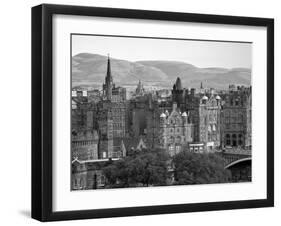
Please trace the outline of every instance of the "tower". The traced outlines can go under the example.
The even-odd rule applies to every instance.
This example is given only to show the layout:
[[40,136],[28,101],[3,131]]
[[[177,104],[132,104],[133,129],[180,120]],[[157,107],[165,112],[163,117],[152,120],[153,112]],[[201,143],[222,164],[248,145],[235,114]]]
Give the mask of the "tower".
[[173,87],[172,92],[172,96],[173,102],[176,102],[178,107],[181,108],[182,108],[183,105],[184,107],[184,93],[182,88],[181,79],[178,77],[177,76],[176,82]]
[[112,157],[113,149],[113,122],[111,112],[107,110],[101,110],[103,111],[99,112],[99,119],[98,123],[99,129],[99,158],[110,158]]
[[144,90],[143,85],[139,79],[139,82],[136,89],[136,95],[138,96],[142,96],[144,94]]
[[203,94],[204,94],[205,90],[204,92],[203,82],[201,80],[200,89],[200,93]]
[[109,55],[108,54],[107,67],[107,71],[105,79],[105,84],[103,84],[103,94],[107,100],[111,100],[112,98],[112,91],[115,85],[114,85],[112,76],[111,71],[111,64]]

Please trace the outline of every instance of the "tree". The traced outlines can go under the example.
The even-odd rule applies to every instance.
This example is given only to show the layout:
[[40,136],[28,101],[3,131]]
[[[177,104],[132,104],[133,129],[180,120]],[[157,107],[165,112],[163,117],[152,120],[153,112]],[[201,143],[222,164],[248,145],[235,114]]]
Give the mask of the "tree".
[[214,153],[198,153],[182,152],[174,156],[172,163],[173,163],[174,169],[175,183],[183,185],[190,184],[204,184],[217,183],[221,183],[230,182],[231,174],[229,170],[224,169],[224,163],[223,159]]
[[168,157],[166,153],[162,150],[143,150],[137,154],[125,157],[125,158],[114,162],[103,169],[104,175],[106,176],[109,187],[135,187],[140,186],[161,185],[165,185],[167,177],[167,163]]

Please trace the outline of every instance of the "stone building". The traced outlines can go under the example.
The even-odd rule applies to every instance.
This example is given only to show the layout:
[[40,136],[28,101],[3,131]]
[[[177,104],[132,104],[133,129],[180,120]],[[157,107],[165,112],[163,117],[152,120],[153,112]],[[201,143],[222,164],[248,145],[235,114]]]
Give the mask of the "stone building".
[[79,160],[89,160],[98,159],[98,144],[99,138],[98,134],[96,130],[87,130],[77,131],[73,130],[72,133],[72,142],[71,140],[72,157],[73,159],[77,158]]
[[71,190],[79,190],[96,189],[100,189],[105,187],[106,179],[102,171],[102,168],[108,163],[109,159],[102,159],[87,161],[81,161],[77,159],[74,159],[71,164],[72,168],[71,186]]
[[92,102],[97,103],[101,101],[101,94],[99,90],[95,89],[91,90],[90,90],[87,92],[88,96],[88,102]]
[[112,88],[112,97],[111,101],[114,102],[125,102],[126,100],[126,89],[122,87],[117,87],[114,86],[113,90]]
[[203,86],[201,82],[200,92],[196,94],[196,90],[193,88],[189,90],[182,88],[180,78],[177,78],[175,85],[173,87],[172,94],[172,98],[177,104],[181,111],[188,112],[190,121],[194,126],[193,133],[193,141],[195,146],[202,148],[202,144],[206,150],[211,150],[220,146],[221,142],[220,143],[221,138],[220,129],[221,131],[220,123],[221,101],[220,96],[214,94],[214,90],[211,89],[210,93],[203,93]]
[[82,101],[82,100],[78,98],[72,98],[71,125],[73,130],[79,131],[89,129],[96,129],[97,124],[96,123],[97,111],[97,107],[96,103],[92,102],[88,102],[87,98]]
[[212,149],[220,147],[221,143],[221,119],[220,121],[221,113],[221,97],[217,95],[215,95],[212,92],[209,96],[205,95],[201,98],[199,104],[198,108],[199,118],[199,124],[197,128],[198,128],[199,142],[204,142],[206,146],[207,150],[212,150]]
[[222,110],[222,132],[223,130],[222,136],[223,146],[230,147],[239,147],[247,149],[251,149],[251,107],[252,103],[251,92],[251,87],[234,87],[234,85],[231,85],[229,91],[225,96],[224,103]]
[[123,138],[127,136],[128,132],[128,104],[126,100],[126,89],[121,87],[115,87],[112,76],[111,71],[111,67],[110,58],[108,57],[106,77],[105,78],[105,83],[103,86],[103,97],[101,101],[97,105],[97,114],[98,130],[100,135],[99,150],[99,158],[108,158],[119,157],[123,155],[119,152],[117,147],[114,143],[114,139],[119,138]]
[[112,122],[112,133],[114,138],[125,137],[128,132],[127,117],[128,119],[127,104],[128,103],[122,102],[103,101],[98,104],[98,105],[98,121],[99,121],[101,116],[102,118],[105,113],[111,118]]
[[111,112],[107,110],[100,110],[99,113],[98,117],[98,121],[99,141],[98,149],[99,151],[99,159],[111,158],[113,155],[113,122],[111,114]]
[[160,125],[159,130],[160,144],[163,148],[167,149],[170,155],[172,156],[178,153],[188,146],[188,143],[193,141],[193,125],[189,122],[189,118],[186,112],[181,113],[179,109],[178,107],[177,109],[177,102],[173,103],[173,108],[171,113],[167,112],[169,111],[163,112],[160,116]]
[[153,98],[151,94],[146,94],[143,96],[139,96],[134,99],[130,101],[129,110],[129,133],[131,138],[145,137],[147,146],[149,148],[153,148],[158,147],[159,134],[159,124],[160,120],[159,115],[161,114],[161,110],[159,107],[159,103]]

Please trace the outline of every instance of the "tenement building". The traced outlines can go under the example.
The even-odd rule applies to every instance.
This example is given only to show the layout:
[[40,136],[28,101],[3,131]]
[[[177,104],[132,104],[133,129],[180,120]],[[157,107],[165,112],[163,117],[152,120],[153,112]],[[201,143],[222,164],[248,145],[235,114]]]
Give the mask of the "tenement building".
[[160,126],[159,131],[160,143],[163,148],[168,150],[169,154],[172,156],[178,153],[184,149],[185,148],[187,148],[188,143],[193,141],[193,126],[189,121],[189,120],[188,116],[186,112],[181,113],[179,108],[177,108],[177,103],[173,103],[173,107],[171,112],[169,113],[168,111],[164,112],[160,115]]
[[247,149],[251,149],[251,108],[252,102],[251,91],[251,87],[234,87],[232,84],[229,91],[225,96],[224,100],[225,102],[223,106],[222,113],[222,129],[223,133],[222,134],[223,146],[228,147],[233,147],[237,148],[239,147]]
[[75,131],[76,130],[72,131],[72,143],[71,147],[72,151],[72,159],[77,159],[82,161],[98,159],[98,146],[99,138],[98,134],[96,130],[89,130]]
[[182,87],[180,78],[177,78],[175,85],[173,87],[172,93],[172,97],[173,101],[177,102],[177,106],[183,111],[188,112],[191,123],[194,125],[193,134],[193,142],[197,143],[198,146],[207,150],[212,150],[218,148],[221,144],[221,127],[220,123],[221,103],[221,98],[219,95],[215,95],[214,90],[212,90],[208,93],[204,91],[202,93],[203,87],[201,83],[201,89],[199,93],[196,93],[196,91],[193,87],[191,90],[186,89],[185,91]]
[[207,150],[212,150],[212,149],[220,147],[221,143],[221,126],[220,118],[221,108],[221,97],[217,95],[214,95],[213,90],[209,95],[205,94],[201,99],[200,97],[199,105],[197,106],[198,110],[198,116],[199,121],[198,125],[196,129],[198,130],[197,132],[199,140],[197,141],[201,142],[204,142],[206,146]]
[[99,159],[110,158],[113,156],[113,122],[111,112],[106,109],[107,110],[103,110],[99,111],[98,120],[98,124],[99,138],[99,143],[98,147],[99,153]]

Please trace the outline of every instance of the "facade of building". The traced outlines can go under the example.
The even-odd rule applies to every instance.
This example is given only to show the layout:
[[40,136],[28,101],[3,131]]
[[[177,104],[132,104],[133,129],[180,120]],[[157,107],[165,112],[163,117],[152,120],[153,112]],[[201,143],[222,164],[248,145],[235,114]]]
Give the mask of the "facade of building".
[[72,157],[73,159],[77,158],[79,160],[89,160],[98,159],[98,146],[99,138],[98,134],[96,130],[89,130],[75,131],[76,130],[72,131],[72,146],[71,144],[72,152]]
[[186,112],[181,113],[179,108],[177,108],[177,103],[173,103],[173,108],[171,113],[167,112],[163,112],[160,116],[160,126],[159,130],[160,144],[163,148],[168,150],[169,154],[172,156],[178,153],[188,146],[188,143],[193,141],[193,126],[189,121],[188,116]]
[[82,100],[78,98],[72,98],[72,105],[71,118],[72,130],[78,131],[90,129],[96,129],[97,105],[93,102],[88,102],[87,98]]
[[247,88],[242,86],[235,88],[232,84],[229,91],[227,95],[226,93],[222,113],[222,129],[223,133],[222,134],[223,146],[228,147],[239,147],[247,149],[251,149],[251,107],[252,103],[251,94],[251,87]]
[[126,99],[126,89],[121,87],[115,87],[112,76],[111,71],[111,67],[110,58],[108,58],[107,67],[107,71],[105,80],[105,84],[103,86],[103,97],[101,101],[97,105],[97,116],[96,120],[98,123],[98,129],[100,137],[99,146],[99,158],[109,158],[122,157],[122,149],[120,145],[116,145],[115,139],[120,138],[125,138],[128,133],[128,110],[127,112],[128,105]]
[[209,93],[203,93],[203,86],[201,82],[200,92],[196,94],[196,90],[193,88],[190,90],[186,89],[185,91],[182,87],[180,78],[177,78],[176,82],[173,87],[172,94],[172,100],[176,102],[181,111],[189,112],[188,113],[191,122],[194,126],[193,133],[193,142],[195,142],[194,147],[200,147],[201,150],[203,145],[205,150],[212,150],[219,147],[221,144],[221,125],[220,121],[221,105],[221,100],[220,96],[214,94],[213,90]]
[[98,121],[99,141],[98,149],[99,151],[99,159],[102,159],[109,158],[113,157],[113,122],[111,114],[111,112],[107,110],[103,110],[105,111],[99,111],[98,117]]
[[220,120],[221,108],[221,100],[220,96],[216,95],[216,97],[212,92],[209,97],[205,95],[200,99],[199,106],[198,105],[199,111],[199,124],[197,128],[198,128],[199,140],[197,141],[205,143],[206,145],[207,150],[212,150],[212,149],[220,147],[221,143],[221,124]]
[[80,160],[76,159],[72,161],[72,168],[71,189],[74,190],[81,190],[96,189],[105,188],[106,178],[103,174],[102,170],[101,170],[104,166],[109,160],[108,159],[94,160],[90,162],[78,161]]

